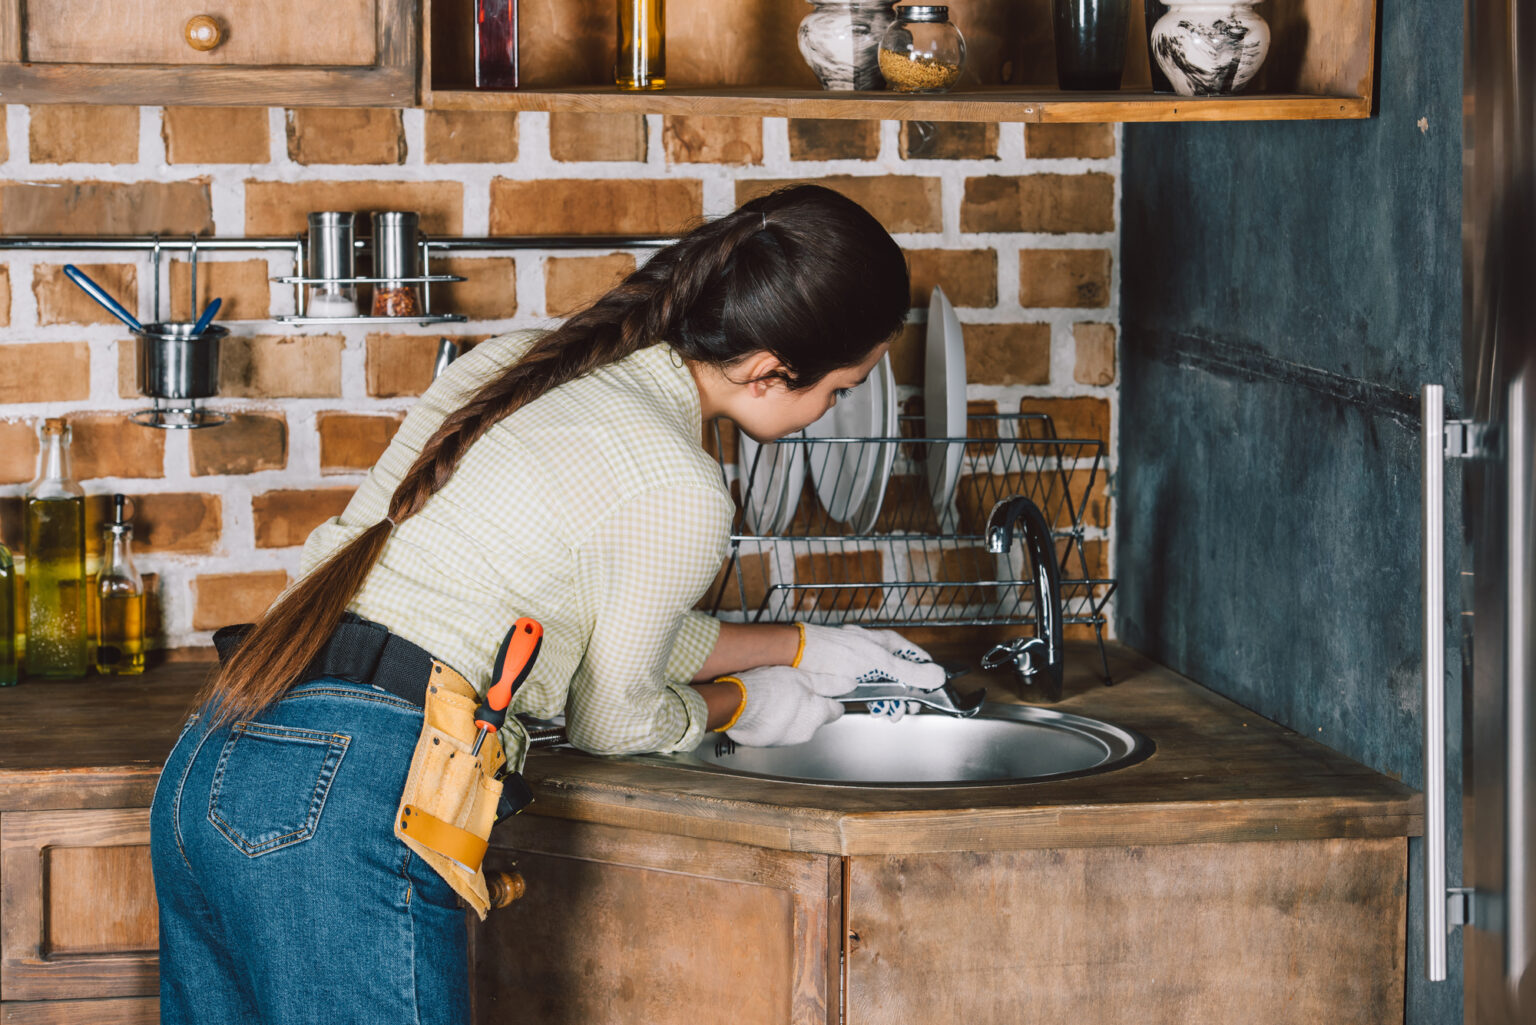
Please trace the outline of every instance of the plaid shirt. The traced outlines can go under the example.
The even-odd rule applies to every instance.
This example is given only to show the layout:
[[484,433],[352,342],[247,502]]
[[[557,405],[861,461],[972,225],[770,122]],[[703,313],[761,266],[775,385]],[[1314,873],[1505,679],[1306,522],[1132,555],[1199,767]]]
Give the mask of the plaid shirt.
[[[547,719],[563,712],[572,743],[594,753],[688,750],[706,730],[707,706],[689,682],[718,639],[719,622],[691,609],[712,582],[725,556],[734,508],[716,462],[702,449],[700,399],[692,375],[668,344],[659,343],[553,390],[493,426],[465,453],[448,483],[394,532],[348,608],[428,650],[485,692],[501,638],[520,615],[541,622],[545,636],[537,662],[509,709]],[[538,333],[520,332],[488,340],[451,365],[422,396],[341,516],[316,527],[302,551],[305,573],[385,515],[390,495],[435,429],[479,387],[519,359]],[[527,746],[524,732],[510,714],[501,736],[511,766],[520,768]]]

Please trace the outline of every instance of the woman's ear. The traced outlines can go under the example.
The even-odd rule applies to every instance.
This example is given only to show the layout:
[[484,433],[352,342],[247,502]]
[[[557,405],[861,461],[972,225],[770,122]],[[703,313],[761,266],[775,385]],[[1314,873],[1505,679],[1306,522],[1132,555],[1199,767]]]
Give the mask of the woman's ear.
[[771,388],[784,386],[782,376],[788,368],[775,356],[764,349],[750,354],[734,367],[731,377],[745,386],[752,397],[763,397]]

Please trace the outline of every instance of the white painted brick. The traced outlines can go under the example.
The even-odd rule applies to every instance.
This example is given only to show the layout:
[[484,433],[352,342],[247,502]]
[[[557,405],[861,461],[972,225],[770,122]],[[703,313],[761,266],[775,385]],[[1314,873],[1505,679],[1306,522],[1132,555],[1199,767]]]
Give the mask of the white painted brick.
[[[666,165],[661,115],[647,116],[647,163],[556,163],[549,155],[548,114],[527,111],[519,116],[519,159],[511,164],[441,166],[424,163],[424,113],[415,109],[403,113],[407,160],[401,166],[296,166],[287,157],[285,111],[274,107],[268,113],[272,160],[264,165],[166,165],[159,107],[140,111],[140,154],[137,164],[34,166],[28,162],[29,111],[25,106],[9,105],[5,124],[10,154],[0,170],[9,179],[138,181],[209,178],[216,232],[229,237],[244,234],[245,181],[360,180],[461,182],[464,189],[462,220],[465,235],[487,234],[491,179],[670,177],[700,181],[708,215],[722,214],[734,207],[735,183],[742,179],[897,174],[940,178],[943,231],[899,235],[898,242],[913,248],[993,248],[998,254],[999,305],[963,311],[964,323],[1046,322],[1052,326],[1052,384],[1043,387],[971,385],[969,398],[996,400],[1001,411],[1013,411],[1022,397],[1094,395],[1111,401],[1111,427],[1118,424],[1118,388],[1081,386],[1072,377],[1076,349],[1071,326],[1083,319],[1119,325],[1119,232],[1065,236],[1012,233],[965,234],[959,228],[965,178],[983,175],[1106,172],[1115,176],[1115,205],[1120,208],[1120,130],[1116,128],[1117,157],[1101,160],[1033,160],[1025,156],[1022,124],[999,125],[998,161],[900,160],[898,122],[881,124],[879,153],[873,160],[791,161],[785,118],[763,119],[763,163],[754,166]],[[365,338],[376,325],[343,328],[342,399],[211,400],[212,408],[282,410],[288,419],[288,468],[235,477],[192,477],[184,432],[167,437],[165,478],[124,484],[136,492],[206,490],[221,495],[224,523],[220,549],[207,556],[148,554],[139,557],[141,570],[160,574],[167,637],[172,645],[207,644],[211,634],[191,629],[191,581],[197,574],[282,569],[298,575],[299,549],[266,550],[254,548],[251,495],[277,488],[329,487],[360,484],[364,474],[320,475],[316,414],[331,409],[383,412],[408,410],[414,399],[375,399],[366,395]],[[30,286],[35,263],[79,262],[95,254],[7,252],[0,259],[9,268],[12,295],[11,326],[0,329],[0,342],[87,341],[93,354],[89,403],[44,403],[26,408],[26,416],[55,415],[83,407],[127,411],[147,405],[144,399],[118,397],[115,342],[125,336],[117,325],[36,325],[37,310]],[[1109,248],[1113,257],[1110,306],[1094,310],[1025,310],[1018,305],[1018,250],[1031,247]],[[467,324],[469,334],[546,325],[544,259],[551,253],[517,253],[517,313],[508,319]],[[338,333],[334,328],[292,329],[264,322],[231,325],[237,333]],[[273,315],[293,311],[292,287],[272,282],[270,296]],[[292,273],[292,262],[285,254],[266,254],[270,278]],[[140,275],[140,309],[149,313],[152,290],[146,255]],[[437,328],[402,325],[400,333],[420,334],[426,346],[440,333]],[[1113,495],[1119,454],[1113,447],[1104,467]],[[217,259],[251,259],[252,253],[229,253]],[[1112,532],[1091,527],[1088,537],[1109,537]],[[20,494],[24,486],[7,486],[0,495]],[[916,310],[910,319],[925,322],[925,310]],[[596,255],[578,249],[557,255]]]

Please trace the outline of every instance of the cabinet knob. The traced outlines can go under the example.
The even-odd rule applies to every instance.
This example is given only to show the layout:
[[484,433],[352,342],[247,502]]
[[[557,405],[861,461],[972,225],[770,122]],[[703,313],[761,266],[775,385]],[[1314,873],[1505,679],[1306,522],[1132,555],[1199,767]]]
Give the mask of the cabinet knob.
[[185,40],[190,47],[201,52],[211,51],[220,45],[224,38],[222,27],[216,19],[208,15],[196,15],[188,20],[184,29]]
[[489,903],[492,908],[502,908],[523,897],[526,892],[526,882],[520,872],[496,872],[487,876]]

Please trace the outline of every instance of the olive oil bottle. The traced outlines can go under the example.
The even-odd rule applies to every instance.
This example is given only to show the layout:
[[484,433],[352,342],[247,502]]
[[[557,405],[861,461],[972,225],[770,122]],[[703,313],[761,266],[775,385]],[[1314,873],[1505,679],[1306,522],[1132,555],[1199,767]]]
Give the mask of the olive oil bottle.
[[144,640],[145,591],[142,578],[133,564],[131,546],[133,527],[124,517],[125,496],[117,493],[114,497],[114,520],[103,527],[106,558],[98,576],[97,588],[99,633],[95,659],[97,671],[104,674],[131,675],[142,673],[145,667]]
[[665,23],[664,0],[616,0],[618,52],[615,70],[615,82],[622,90],[660,90],[666,83],[665,58]]
[[15,685],[19,680],[19,657],[16,626],[16,604],[19,594],[14,562],[8,548],[0,541],[0,686]]
[[87,583],[85,561],[85,520],[83,488],[71,478],[69,453],[70,427],[60,418],[48,418],[42,426],[38,476],[28,488],[25,499],[24,536],[27,625],[26,669],[31,676],[82,678],[88,670]]

